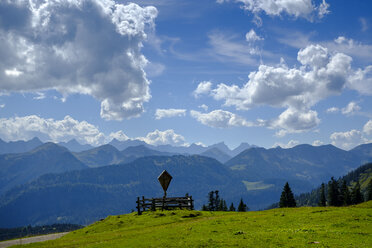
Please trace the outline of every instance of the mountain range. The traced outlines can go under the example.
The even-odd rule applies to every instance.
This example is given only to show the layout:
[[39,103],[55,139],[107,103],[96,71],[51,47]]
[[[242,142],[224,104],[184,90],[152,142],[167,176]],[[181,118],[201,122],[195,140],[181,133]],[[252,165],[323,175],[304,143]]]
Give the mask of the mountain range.
[[[135,197],[143,195],[147,197],[162,196],[162,190],[156,178],[164,168],[174,177],[167,195],[179,196],[189,192],[194,198],[196,208],[207,202],[208,191],[219,190],[222,198],[237,205],[241,197],[252,210],[262,209],[275,202],[279,199],[283,185],[288,181],[295,194],[307,192],[332,176],[339,177],[367,162],[372,162],[372,143],[359,146],[348,152],[330,145],[320,146],[300,145],[290,149],[275,148],[269,149],[241,145],[242,152],[231,158],[225,151],[223,143],[206,148],[198,155],[177,154],[175,150],[161,151],[152,149],[147,145],[136,143],[121,150],[109,144],[79,152],[71,152],[63,146],[47,142],[29,152],[0,155],[0,219],[1,227],[35,224],[39,225],[71,222],[79,224],[87,224],[109,214],[128,212],[135,208]],[[188,149],[201,150],[198,145],[191,145]],[[212,157],[218,157],[218,161]]]

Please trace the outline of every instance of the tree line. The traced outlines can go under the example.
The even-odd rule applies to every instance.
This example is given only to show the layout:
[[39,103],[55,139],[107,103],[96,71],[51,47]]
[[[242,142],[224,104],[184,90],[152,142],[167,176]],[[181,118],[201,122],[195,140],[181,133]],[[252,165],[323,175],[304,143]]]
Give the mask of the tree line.
[[232,211],[245,212],[249,210],[248,206],[244,203],[242,198],[241,197],[237,210],[232,202],[228,208],[225,200],[219,196],[219,191],[217,190],[214,191],[210,191],[208,194],[208,203],[207,205],[203,204],[202,209],[202,211]]

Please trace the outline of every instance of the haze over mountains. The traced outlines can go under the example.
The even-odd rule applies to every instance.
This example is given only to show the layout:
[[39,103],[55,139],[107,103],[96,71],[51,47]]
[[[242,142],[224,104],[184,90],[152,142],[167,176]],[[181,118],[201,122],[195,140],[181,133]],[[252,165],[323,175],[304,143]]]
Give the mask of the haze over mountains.
[[[174,196],[189,193],[194,197],[196,209],[207,201],[207,193],[212,190],[219,190],[222,197],[236,205],[242,196],[251,209],[262,209],[277,201],[284,184],[288,180],[295,194],[309,191],[332,176],[339,177],[367,162],[372,162],[372,144],[361,145],[349,151],[345,151],[331,145],[319,146],[301,145],[288,149],[277,148],[265,149],[244,144],[231,151],[225,144],[221,143],[208,147],[193,145],[189,147],[174,147],[168,146],[154,147],[137,141],[121,142],[113,140],[110,144],[78,152],[72,152],[60,145],[49,143],[42,144],[30,151],[14,154],[0,154],[0,227],[12,227],[31,224],[71,223],[87,224],[107,215],[128,212],[135,208],[135,200],[137,196],[156,197],[163,195],[157,177],[163,169],[167,169],[174,178],[167,193]],[[29,147],[27,142],[21,142],[17,149],[24,150]],[[187,151],[200,153],[191,155]],[[75,145],[76,150],[76,142],[67,142]],[[33,138],[32,143],[38,143]],[[9,145],[14,146],[15,141]]]

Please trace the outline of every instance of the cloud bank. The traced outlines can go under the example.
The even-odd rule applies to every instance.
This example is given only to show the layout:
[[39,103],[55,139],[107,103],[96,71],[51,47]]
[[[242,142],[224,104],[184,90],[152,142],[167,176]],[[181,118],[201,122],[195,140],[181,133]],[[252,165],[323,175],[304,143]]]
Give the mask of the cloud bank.
[[65,97],[72,93],[87,94],[92,96],[101,102],[101,117],[108,120],[118,120],[139,116],[144,110],[144,103],[151,99],[149,83],[144,70],[147,61],[141,52],[142,43],[146,38],[146,29],[155,27],[154,21],[157,16],[157,9],[153,7],[141,7],[134,3],[120,4],[112,0],[64,0],[60,1],[50,0],[41,1],[35,0],[20,0],[16,1],[0,1],[0,12],[5,14],[0,16],[0,38],[1,42],[0,53],[0,90],[4,92],[34,92],[53,89],[61,93]]

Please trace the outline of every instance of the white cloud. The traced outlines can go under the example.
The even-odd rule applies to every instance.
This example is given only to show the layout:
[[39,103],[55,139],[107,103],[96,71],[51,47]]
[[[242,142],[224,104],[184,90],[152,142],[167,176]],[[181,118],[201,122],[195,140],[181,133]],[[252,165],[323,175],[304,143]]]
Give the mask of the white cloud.
[[1,1],[0,6],[0,11],[7,9],[15,13],[14,18],[0,18],[0,38],[2,42],[0,53],[2,60],[0,64],[0,90],[8,92],[35,92],[53,89],[58,91],[65,97],[73,93],[88,94],[101,101],[101,117],[110,120],[119,120],[139,116],[144,110],[143,104],[150,99],[149,81],[144,70],[147,61],[141,52],[142,43],[146,38],[146,29],[155,27],[154,21],[157,15],[157,9],[151,6],[143,8],[133,3],[125,5],[117,3],[112,0],[65,0],[59,1],[47,0],[42,2],[28,1]]
[[[329,5],[324,0],[319,6],[315,6],[312,2],[312,0],[234,0],[243,4],[242,8],[251,12],[257,16],[262,12],[268,15],[273,16],[280,16],[285,13],[290,16],[299,17],[304,18],[311,21],[314,19],[314,15],[316,15],[320,18],[329,13]],[[218,1],[218,3],[222,3],[225,1]]]
[[332,95],[336,95],[341,93],[348,79],[350,71],[351,57],[341,53],[329,54],[326,48],[319,45],[311,45],[298,52],[298,61],[303,65],[299,68],[288,68],[283,62],[277,67],[265,65],[260,65],[257,71],[249,73],[249,81],[241,87],[234,85],[218,84],[216,88],[212,90],[212,95],[215,100],[223,100],[225,106],[233,106],[239,110],[247,110],[254,107],[262,105],[268,105],[274,107],[287,108],[270,126],[275,128],[284,129],[281,133],[306,131],[318,125],[320,121],[315,111],[311,110],[311,107],[321,100],[326,98]]
[[175,146],[184,146],[189,145],[185,142],[185,138],[181,135],[177,134],[171,129],[163,131],[160,131],[156,129],[156,130],[147,134],[146,137],[142,137],[138,138],[137,139],[141,140],[149,144],[154,145],[167,145],[167,144]]
[[361,26],[361,30],[364,32],[368,30],[369,28],[369,26],[366,18],[361,17],[360,19],[359,17],[359,19]]
[[372,134],[372,120],[370,120],[364,125],[363,130],[363,132],[369,135]]
[[270,124],[269,127],[279,129],[281,129],[276,135],[280,137],[285,135],[288,133],[296,133],[306,131],[316,127],[320,123],[320,119],[319,119],[316,111],[310,110],[305,110],[299,111],[293,108],[289,108],[279,115],[279,117]]
[[324,144],[325,143],[319,140],[315,140],[312,144],[314,146],[320,146]]
[[210,81],[203,81],[199,83],[197,87],[194,91],[193,94],[195,98],[199,97],[201,95],[205,94],[209,94],[211,90],[212,84]]
[[3,108],[7,105],[4,104],[0,104],[0,108]]
[[342,114],[346,115],[350,115],[354,114],[360,110],[361,108],[358,104],[354,102],[350,102],[345,108],[342,108]]
[[262,37],[258,36],[254,30],[252,29],[247,33],[246,34],[246,40],[249,42],[254,42],[262,40],[265,40]]
[[105,135],[99,131],[97,127],[85,121],[78,121],[69,116],[65,116],[65,118],[61,120],[55,120],[51,118],[47,119],[42,118],[35,115],[32,115],[23,117],[3,118],[0,119],[0,136],[6,140],[28,140],[39,136],[42,140],[46,141],[50,140],[56,142],[66,142],[72,139],[75,139],[79,142],[84,144],[86,143],[94,145],[101,145],[105,140]]
[[179,116],[185,116],[186,112],[186,109],[157,109],[155,115],[155,119],[159,120],[163,118],[167,118]]
[[109,138],[110,140],[115,139],[119,141],[125,141],[129,139],[129,138],[122,130],[118,130],[120,131],[110,133]]
[[200,108],[204,110],[204,111],[208,111],[208,107],[209,108],[207,105],[203,104],[197,107],[199,107]]
[[273,145],[273,148],[278,147],[279,145],[279,147],[287,149],[287,148],[291,148],[295,146],[299,145],[299,141],[295,140],[291,140],[286,144],[285,144],[278,142]]
[[19,71],[15,68],[11,69],[5,69],[4,72],[6,76],[13,77],[17,77],[23,74],[23,72],[21,71]]
[[229,61],[236,63],[247,65],[257,65],[260,53],[260,50],[251,42],[244,42],[240,41],[240,37],[234,34],[226,34],[220,31],[216,31],[209,34],[209,42],[212,47],[212,52],[209,54],[217,59],[224,62]]
[[354,129],[346,132],[335,132],[331,134],[330,139],[332,140],[332,144],[343,149],[348,150],[354,148],[354,147],[363,143],[367,142],[367,140],[363,137],[361,132],[357,130]]
[[46,96],[44,92],[36,92],[34,93],[38,96],[33,97],[33,99],[37,100],[41,100],[46,98]]
[[367,95],[371,96],[372,94],[372,65],[368,65],[365,69],[358,69],[355,73],[350,76],[348,84],[348,87],[357,91],[361,94],[363,95]]
[[247,121],[242,117],[228,111],[220,110],[215,110],[211,112],[207,113],[202,113],[198,111],[192,110],[191,109],[190,114],[191,116],[201,123],[207,126],[218,128],[240,127],[244,126],[247,127],[253,126],[254,124],[248,121]]
[[339,108],[335,107],[330,107],[332,108],[329,108],[325,111],[328,113],[336,113],[340,111]]

